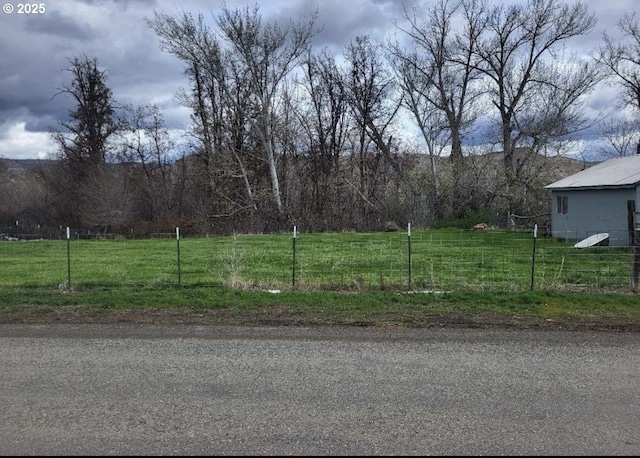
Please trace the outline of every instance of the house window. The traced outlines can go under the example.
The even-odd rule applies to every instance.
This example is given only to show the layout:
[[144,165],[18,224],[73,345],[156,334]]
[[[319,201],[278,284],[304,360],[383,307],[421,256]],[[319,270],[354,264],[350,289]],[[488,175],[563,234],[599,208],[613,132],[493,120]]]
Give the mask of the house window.
[[566,214],[568,211],[568,197],[566,196],[557,196],[557,213],[562,214]]

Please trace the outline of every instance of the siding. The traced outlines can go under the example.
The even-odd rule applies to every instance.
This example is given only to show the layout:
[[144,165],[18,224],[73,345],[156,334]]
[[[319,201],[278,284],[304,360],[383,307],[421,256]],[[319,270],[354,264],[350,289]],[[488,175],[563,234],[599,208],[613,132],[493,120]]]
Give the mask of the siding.
[[[632,188],[612,189],[551,190],[551,235],[555,238],[562,238],[574,240],[580,240],[597,233],[606,232],[610,233],[609,244],[613,246],[629,246],[628,227],[627,200],[636,200],[636,189]],[[566,214],[557,213],[557,196],[568,197],[568,210]]]

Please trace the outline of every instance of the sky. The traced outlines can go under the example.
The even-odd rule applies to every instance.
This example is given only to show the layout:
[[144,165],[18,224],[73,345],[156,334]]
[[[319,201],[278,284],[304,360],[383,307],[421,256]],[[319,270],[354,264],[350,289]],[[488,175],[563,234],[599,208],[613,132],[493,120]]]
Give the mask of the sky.
[[[157,104],[164,116],[168,128],[180,131],[189,125],[189,111],[176,101],[176,93],[188,84],[182,62],[161,50],[158,39],[144,19],[153,19],[155,11],[178,15],[183,11],[200,12],[207,18],[213,18],[220,12],[220,1],[129,0],[38,0],[38,12],[27,13],[17,0],[0,0],[3,6],[0,16],[0,157],[14,159],[48,158],[55,148],[49,132],[59,127],[59,121],[68,119],[68,111],[74,107],[72,101],[59,90],[70,81],[69,60],[84,55],[97,59],[99,66],[106,71],[108,83],[117,102],[136,105]],[[419,7],[434,0],[274,0],[262,1],[225,0],[230,9],[258,4],[264,20],[304,20],[317,8],[319,14],[318,23],[323,29],[313,42],[316,49],[327,48],[339,54],[355,36],[366,34],[378,39],[398,32],[394,23],[402,19],[403,4]],[[640,0],[582,0],[596,16],[597,24],[590,34],[569,44],[579,54],[588,54],[599,46],[603,31],[615,36],[617,23],[626,12],[640,11]],[[615,104],[615,89],[604,86],[589,97],[587,110],[596,113]]]

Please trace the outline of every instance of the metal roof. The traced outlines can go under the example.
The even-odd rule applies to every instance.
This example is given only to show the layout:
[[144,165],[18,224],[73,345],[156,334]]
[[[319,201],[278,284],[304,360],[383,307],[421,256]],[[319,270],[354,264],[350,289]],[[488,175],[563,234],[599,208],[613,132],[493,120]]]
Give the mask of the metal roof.
[[545,186],[545,189],[595,188],[620,187],[629,187],[640,183],[640,155],[629,156],[611,159],[604,161],[572,175]]

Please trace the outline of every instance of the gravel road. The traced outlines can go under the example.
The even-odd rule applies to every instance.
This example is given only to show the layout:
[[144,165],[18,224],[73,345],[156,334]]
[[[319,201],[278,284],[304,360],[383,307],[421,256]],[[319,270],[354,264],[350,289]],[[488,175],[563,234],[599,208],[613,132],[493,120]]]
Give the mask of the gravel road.
[[640,333],[454,329],[381,329],[338,326],[316,327],[276,327],[114,324],[50,324],[42,325],[0,325],[0,407],[0,455],[618,455],[640,454]]

